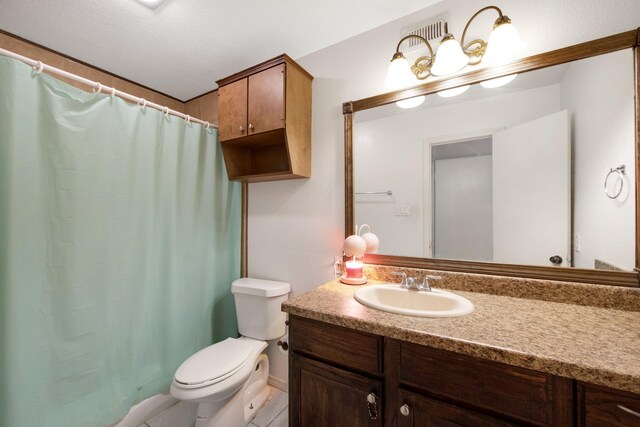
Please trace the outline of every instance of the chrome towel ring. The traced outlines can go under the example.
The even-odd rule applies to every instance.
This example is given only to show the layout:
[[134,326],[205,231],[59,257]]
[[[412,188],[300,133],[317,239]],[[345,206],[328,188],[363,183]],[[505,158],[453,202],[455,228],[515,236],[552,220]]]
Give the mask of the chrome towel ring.
[[[620,165],[615,168],[611,168],[606,176],[604,186],[604,190],[606,195],[611,199],[616,199],[621,193],[623,189],[624,183],[625,165]],[[614,174],[617,174],[619,179],[620,185],[617,192],[613,195],[609,193],[607,184],[609,177]]]

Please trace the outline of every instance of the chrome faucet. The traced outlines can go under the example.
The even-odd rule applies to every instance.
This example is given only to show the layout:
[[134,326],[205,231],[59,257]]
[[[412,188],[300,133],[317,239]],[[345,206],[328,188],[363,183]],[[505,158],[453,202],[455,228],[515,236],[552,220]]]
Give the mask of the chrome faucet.
[[409,289],[408,280],[406,273],[402,272],[394,272],[391,274],[398,276],[402,276],[402,280],[400,286],[401,288],[405,289]]
[[441,276],[429,275],[425,275],[422,282],[418,287],[419,290],[428,291],[432,291],[432,289],[430,284],[430,280],[441,280],[442,278]]
[[407,277],[406,273],[402,272],[394,272],[393,275],[402,276],[402,280],[399,286],[404,289],[414,289],[420,291],[426,291],[430,292],[432,289],[430,284],[430,280],[440,280],[442,276],[425,275],[421,283],[417,278],[411,277]]

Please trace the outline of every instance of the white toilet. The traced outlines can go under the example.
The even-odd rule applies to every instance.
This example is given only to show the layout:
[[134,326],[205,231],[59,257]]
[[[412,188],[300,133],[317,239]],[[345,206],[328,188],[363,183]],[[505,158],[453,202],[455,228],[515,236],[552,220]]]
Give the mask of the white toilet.
[[195,427],[245,427],[270,397],[270,390],[267,381],[269,373],[269,365],[267,357],[263,352],[267,346],[266,340],[276,339],[284,335],[286,315],[281,310],[281,305],[287,298],[290,288],[288,283],[248,278],[243,278],[234,281],[232,285],[240,338],[229,338],[199,351],[183,362],[176,372],[170,390],[171,394],[179,399],[198,403],[196,423]]

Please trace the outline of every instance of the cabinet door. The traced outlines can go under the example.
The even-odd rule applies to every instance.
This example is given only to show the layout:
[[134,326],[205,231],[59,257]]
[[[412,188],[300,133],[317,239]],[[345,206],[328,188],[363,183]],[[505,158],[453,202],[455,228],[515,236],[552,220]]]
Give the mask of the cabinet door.
[[[293,354],[291,358],[290,399],[290,421],[292,427],[327,427],[382,426],[382,387],[381,382]],[[375,403],[369,403],[367,399],[370,394],[375,395]]]
[[248,79],[248,97],[249,101],[248,112],[248,122],[249,134],[253,134],[265,132],[281,128],[285,126],[285,64],[281,64],[250,76]]
[[218,102],[219,118],[219,141],[224,141],[242,137],[247,135],[247,78],[219,87],[219,98]]
[[592,385],[578,384],[579,406],[579,425],[588,427],[607,426],[613,427],[640,426],[640,396],[618,391],[616,391]]
[[[507,426],[514,426],[517,424],[512,424],[476,412],[410,392],[404,390],[400,390],[400,405],[406,405],[397,418],[399,427],[484,427]],[[396,410],[400,411],[400,407]]]

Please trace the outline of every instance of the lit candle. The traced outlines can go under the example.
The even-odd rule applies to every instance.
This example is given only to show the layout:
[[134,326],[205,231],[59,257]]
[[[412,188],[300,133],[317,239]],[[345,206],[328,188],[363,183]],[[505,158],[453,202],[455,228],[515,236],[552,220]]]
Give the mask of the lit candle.
[[347,278],[359,279],[363,277],[363,261],[351,260],[346,262],[346,268]]

